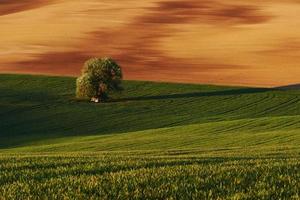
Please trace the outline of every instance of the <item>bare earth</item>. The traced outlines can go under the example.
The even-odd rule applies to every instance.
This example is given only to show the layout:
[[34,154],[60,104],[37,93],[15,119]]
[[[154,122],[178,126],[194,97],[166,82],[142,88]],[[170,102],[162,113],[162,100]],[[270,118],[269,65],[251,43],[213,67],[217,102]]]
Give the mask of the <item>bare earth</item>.
[[287,0],[283,1],[275,0],[180,0],[84,0],[0,0],[0,72],[35,73],[65,75],[78,75],[83,62],[90,56],[109,56],[114,58],[123,66],[126,79],[223,84],[263,86],[275,86],[299,83],[300,71],[300,3],[296,0]]

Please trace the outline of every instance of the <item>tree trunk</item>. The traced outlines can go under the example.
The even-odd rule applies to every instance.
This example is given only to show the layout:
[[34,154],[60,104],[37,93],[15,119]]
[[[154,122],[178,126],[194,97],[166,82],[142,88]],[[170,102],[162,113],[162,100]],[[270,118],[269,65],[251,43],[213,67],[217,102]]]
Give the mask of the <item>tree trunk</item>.
[[104,102],[106,100],[105,97],[105,86],[102,82],[101,84],[100,82],[97,95],[99,99],[100,102]]

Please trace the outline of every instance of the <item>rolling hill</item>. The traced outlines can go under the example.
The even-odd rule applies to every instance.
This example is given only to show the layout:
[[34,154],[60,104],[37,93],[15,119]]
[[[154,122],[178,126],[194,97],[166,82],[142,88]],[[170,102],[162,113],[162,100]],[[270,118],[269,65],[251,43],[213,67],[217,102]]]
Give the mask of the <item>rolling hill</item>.
[[274,89],[162,83],[131,81],[124,81],[125,91],[121,94],[113,94],[111,102],[99,104],[74,100],[75,79],[68,77],[56,77],[21,75],[0,75],[0,199],[299,199],[300,137],[300,107],[299,91],[292,88]]
[[112,94],[112,102],[101,104],[94,104],[87,102],[79,102],[74,98],[75,84],[75,78],[20,75],[0,75],[1,136],[0,145],[2,149],[32,145],[51,145],[41,148],[46,151],[61,150],[139,150],[201,148],[214,148],[277,145],[299,145],[300,139],[298,132],[300,128],[300,107],[299,90],[290,90],[214,86],[127,81],[124,83],[125,91],[121,94]]

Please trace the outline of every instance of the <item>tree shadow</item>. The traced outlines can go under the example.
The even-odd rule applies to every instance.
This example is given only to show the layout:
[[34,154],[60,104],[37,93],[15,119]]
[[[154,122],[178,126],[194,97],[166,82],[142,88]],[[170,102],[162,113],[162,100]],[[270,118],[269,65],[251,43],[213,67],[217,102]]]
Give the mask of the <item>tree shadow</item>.
[[291,84],[293,85],[288,85],[276,87],[273,89],[282,90],[300,90],[300,84]]
[[132,97],[116,99],[112,100],[112,102],[116,102],[133,101],[154,100],[159,100],[174,99],[187,98],[204,97],[219,96],[238,95],[249,94],[260,93],[270,91],[273,89],[261,88],[244,88],[242,89],[234,89],[218,91],[210,92],[193,92],[187,93],[171,94],[147,96]]

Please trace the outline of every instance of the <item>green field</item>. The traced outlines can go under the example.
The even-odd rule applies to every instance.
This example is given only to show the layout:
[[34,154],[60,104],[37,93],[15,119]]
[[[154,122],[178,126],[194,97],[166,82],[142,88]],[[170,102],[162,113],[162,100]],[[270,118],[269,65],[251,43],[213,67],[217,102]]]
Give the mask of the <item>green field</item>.
[[64,199],[85,199],[89,198],[100,199],[300,199],[300,91],[273,89],[161,83],[125,81],[123,93],[113,94],[111,102],[100,104],[78,101],[74,98],[75,86],[75,78],[20,75],[0,75],[0,199],[43,199],[47,198]]

